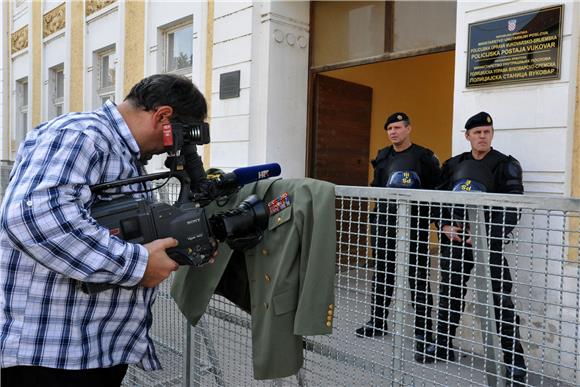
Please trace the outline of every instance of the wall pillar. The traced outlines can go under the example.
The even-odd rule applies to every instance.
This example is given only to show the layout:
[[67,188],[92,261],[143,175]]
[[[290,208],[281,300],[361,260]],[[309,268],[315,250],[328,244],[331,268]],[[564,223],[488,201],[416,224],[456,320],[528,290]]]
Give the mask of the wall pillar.
[[41,123],[42,111],[42,67],[42,28],[43,24],[42,5],[41,1],[34,1],[30,3],[31,14],[29,46],[29,53],[31,60],[31,74],[29,82],[31,93],[29,103],[31,114],[31,127],[27,129],[30,130]]
[[250,127],[249,164],[255,164],[269,162],[277,162],[281,164],[283,177],[305,177],[307,122],[308,56],[310,3],[306,1],[294,2],[283,2],[254,2],[253,15],[252,56],[250,113]]
[[83,105],[84,97],[84,37],[84,22],[85,18],[84,11],[83,2],[79,1],[67,2],[67,23],[66,21],[67,34],[66,38],[68,43],[70,57],[65,65],[68,69],[68,96],[64,95],[68,103],[65,107],[69,111],[81,111],[85,110]]
[[118,99],[122,100],[129,92],[134,84],[141,80],[144,76],[145,48],[145,42],[144,38],[145,32],[145,2],[141,1],[127,1],[125,4],[125,11],[124,16],[121,13],[118,17],[125,17],[124,30],[124,39],[125,44],[123,53],[124,57],[123,62],[123,95]]

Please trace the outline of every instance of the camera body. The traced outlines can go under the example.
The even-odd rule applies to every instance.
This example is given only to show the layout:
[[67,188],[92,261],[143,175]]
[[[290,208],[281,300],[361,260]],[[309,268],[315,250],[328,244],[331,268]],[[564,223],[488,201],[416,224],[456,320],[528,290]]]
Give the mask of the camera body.
[[145,244],[157,239],[172,237],[179,241],[178,246],[167,250],[168,256],[181,265],[188,265],[199,266],[208,262],[215,250],[216,244],[211,235],[211,231],[204,209],[185,204],[178,206],[173,206],[165,203],[153,202],[143,199],[124,198],[111,201],[102,201],[91,208],[91,216],[101,225],[109,229],[109,233],[131,243],[140,244]]
[[262,231],[267,228],[269,214],[266,204],[254,195],[247,198],[237,207],[225,212],[221,212],[208,217],[204,208],[195,207],[192,202],[175,206],[159,202],[154,202],[144,199],[123,198],[110,201],[102,201],[93,206],[91,210],[91,216],[101,225],[109,229],[109,233],[131,243],[145,244],[157,239],[171,237],[179,241],[178,246],[167,250],[168,256],[181,265],[201,266],[208,262],[217,248],[217,242],[236,243],[236,240],[250,236],[256,244],[260,239]]

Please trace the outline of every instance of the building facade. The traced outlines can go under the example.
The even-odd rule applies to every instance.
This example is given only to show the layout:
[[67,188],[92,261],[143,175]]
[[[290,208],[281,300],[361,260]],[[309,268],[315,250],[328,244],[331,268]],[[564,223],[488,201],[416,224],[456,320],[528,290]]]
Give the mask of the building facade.
[[[416,141],[435,150],[441,160],[468,149],[462,130],[466,118],[482,109],[495,117],[495,147],[518,158],[523,166],[526,191],[537,194],[577,196],[580,192],[580,118],[577,86],[579,75],[580,3],[572,1],[451,1],[315,2],[299,1],[249,2],[128,1],[110,0],[58,1],[11,0],[2,3],[2,114],[1,159],[12,160],[25,134],[39,123],[64,112],[92,110],[109,98],[120,102],[131,86],[142,77],[159,72],[171,72],[188,76],[205,94],[210,105],[211,143],[200,150],[206,165],[228,170],[249,164],[280,162],[284,177],[312,176],[344,184],[367,185],[370,173],[369,160],[388,143],[382,129],[384,118],[392,111],[406,111],[413,119]],[[480,87],[466,87],[469,30],[471,24],[562,5],[559,74],[557,78],[509,84],[491,84]],[[150,164],[151,171],[163,167],[160,158]],[[343,106],[335,111],[327,111],[328,106]]]

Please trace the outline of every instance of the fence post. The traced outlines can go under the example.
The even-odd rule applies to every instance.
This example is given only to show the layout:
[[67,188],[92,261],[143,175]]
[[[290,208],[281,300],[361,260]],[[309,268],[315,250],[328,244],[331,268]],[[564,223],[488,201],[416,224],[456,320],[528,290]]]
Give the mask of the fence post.
[[183,364],[184,370],[183,368],[182,387],[190,387],[191,379],[191,353],[192,349],[191,340],[191,330],[192,328],[188,321],[184,320],[184,329],[185,333],[183,355]]
[[405,300],[405,280],[407,276],[409,267],[410,231],[410,206],[408,202],[401,203],[397,199],[397,223],[396,260],[395,293],[394,291],[395,311],[395,329],[393,330],[394,338],[394,344],[391,376],[392,374],[392,385],[403,385],[403,341],[405,324],[404,323],[405,315],[404,310],[406,305]]
[[476,308],[476,312],[480,320],[482,335],[482,339],[484,354],[485,370],[488,386],[498,386],[498,381],[497,377],[500,373],[500,366],[498,360],[498,339],[495,321],[496,317],[494,311],[491,276],[490,265],[490,253],[487,238],[484,209],[481,207],[476,207],[470,206],[468,209],[468,218],[472,237],[474,242],[473,252],[475,264],[475,278],[476,284],[475,288],[477,299]]

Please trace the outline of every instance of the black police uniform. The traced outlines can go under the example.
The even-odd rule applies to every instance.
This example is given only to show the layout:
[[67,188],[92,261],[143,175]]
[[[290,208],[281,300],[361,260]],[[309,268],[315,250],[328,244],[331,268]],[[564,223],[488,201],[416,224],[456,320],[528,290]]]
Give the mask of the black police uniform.
[[[523,349],[519,339],[519,320],[510,295],[512,290],[512,279],[507,260],[502,253],[504,238],[515,228],[519,215],[515,209],[500,210],[496,208],[489,208],[484,211],[486,224],[490,225],[487,230],[490,253],[490,268],[497,329],[501,336],[501,343],[508,374],[512,372],[514,364],[520,373],[526,367],[523,355]],[[441,283],[439,291],[439,301],[436,346],[431,346],[427,351],[434,355],[437,348],[436,357],[454,361],[454,354],[451,350],[452,344],[464,306],[464,300],[471,271],[474,265],[472,245],[466,243],[467,237],[462,242],[450,241],[447,237],[441,236]],[[493,149],[481,160],[474,160],[471,152],[465,152],[446,161],[442,168],[442,185],[440,189],[458,191],[481,191],[498,193],[523,194],[522,171],[519,161]],[[454,225],[468,230],[465,223],[467,219],[464,210],[455,208],[442,207],[442,225]]]
[[[384,334],[387,329],[386,319],[394,288],[395,276],[397,221],[397,206],[389,200],[379,200],[375,213],[371,214],[373,252],[376,264],[372,287],[372,300],[371,321],[357,331],[358,336],[372,336]],[[398,153],[390,146],[381,150],[372,162],[374,169],[374,178],[370,186],[379,187],[412,188],[433,189],[440,184],[440,169],[439,162],[432,151],[413,143],[409,148]],[[411,206],[411,227],[409,260],[410,264],[409,273],[412,299],[415,310],[415,335],[430,339],[432,330],[431,311],[433,301],[428,281],[429,261],[429,206]]]

